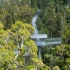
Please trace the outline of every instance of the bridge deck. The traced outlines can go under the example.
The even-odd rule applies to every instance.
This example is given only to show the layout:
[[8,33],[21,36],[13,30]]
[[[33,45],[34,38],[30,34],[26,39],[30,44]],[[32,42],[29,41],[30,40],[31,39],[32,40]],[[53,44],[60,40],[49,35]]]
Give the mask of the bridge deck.
[[44,39],[42,38],[47,38],[47,34],[37,34],[33,35],[29,38],[35,39],[39,38],[37,39],[41,38]]
[[49,45],[54,45],[55,43],[55,45],[63,43],[61,41],[57,42],[46,42],[42,41],[44,42],[36,42],[37,47],[38,46],[43,46],[41,47]]
[[46,41],[36,41],[36,45],[39,46],[44,46],[56,44],[57,46],[57,44],[61,44],[62,42],[61,38],[52,38],[50,39],[46,39]]

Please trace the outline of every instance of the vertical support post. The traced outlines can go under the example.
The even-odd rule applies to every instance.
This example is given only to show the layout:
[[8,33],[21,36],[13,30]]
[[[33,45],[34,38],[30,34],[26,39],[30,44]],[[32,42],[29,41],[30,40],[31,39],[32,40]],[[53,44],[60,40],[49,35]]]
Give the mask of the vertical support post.
[[24,70],[26,68],[25,59],[25,55],[24,58]]
[[42,59],[41,54],[41,48],[42,47],[38,46],[38,58],[41,60]]

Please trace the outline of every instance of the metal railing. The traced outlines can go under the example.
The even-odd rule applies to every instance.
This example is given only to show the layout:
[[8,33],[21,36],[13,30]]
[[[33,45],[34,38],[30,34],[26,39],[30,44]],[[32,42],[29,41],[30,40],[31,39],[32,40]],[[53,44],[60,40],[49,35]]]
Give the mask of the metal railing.
[[41,41],[43,40],[39,41],[36,41],[36,45],[39,46],[45,46],[49,45],[53,44],[51,45],[57,44],[61,44],[62,43],[62,39],[60,38],[50,38],[52,39],[48,39]]
[[46,42],[51,42],[62,41],[62,38],[49,38],[51,39],[46,39]]

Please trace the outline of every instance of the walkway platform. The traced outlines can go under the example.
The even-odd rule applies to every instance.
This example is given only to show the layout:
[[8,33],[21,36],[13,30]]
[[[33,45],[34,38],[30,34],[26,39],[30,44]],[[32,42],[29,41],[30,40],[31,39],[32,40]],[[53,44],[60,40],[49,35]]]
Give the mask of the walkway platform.
[[33,35],[29,38],[36,39],[38,39],[41,38],[39,39],[43,38],[41,39],[46,38],[47,38],[47,34],[37,34]]
[[52,38],[50,39],[46,39],[46,41],[36,41],[36,45],[39,46],[43,47],[48,45],[52,45],[56,44],[54,45],[61,44],[62,43],[62,39],[60,38]]

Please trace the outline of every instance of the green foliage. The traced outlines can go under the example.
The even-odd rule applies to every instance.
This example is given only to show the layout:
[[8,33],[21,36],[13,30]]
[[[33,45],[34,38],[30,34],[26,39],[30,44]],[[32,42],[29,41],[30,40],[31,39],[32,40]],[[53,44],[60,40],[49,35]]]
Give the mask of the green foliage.
[[[66,69],[69,70],[69,65],[70,65],[70,51],[69,50],[70,50],[70,45],[69,44],[63,44],[55,47],[56,47],[49,49],[51,47],[49,46],[49,48],[48,47],[46,49],[43,49],[43,54],[42,55],[44,54],[43,58],[44,60],[43,61],[47,65],[50,66],[52,69],[55,70],[55,68],[61,69],[60,70],[66,70]],[[58,66],[58,67],[55,66]],[[44,53],[45,52],[45,53]],[[59,67],[59,68],[58,68]]]
[[[69,6],[70,1],[68,0],[36,0],[0,0],[0,32],[0,70],[7,70],[5,69],[12,70],[16,70],[14,69],[18,68],[18,70],[24,70],[22,69],[26,68],[26,70],[32,69],[33,70],[35,69],[40,70],[50,70],[48,66],[50,66],[53,70],[57,69],[58,70],[70,70],[70,4]],[[51,46],[47,46],[49,47],[43,49],[42,51],[42,55],[43,61],[47,66],[44,65],[37,57],[37,53],[38,49],[36,45],[35,46],[35,42],[30,39],[30,36],[33,34],[34,28],[30,25],[32,17],[33,17],[39,7],[41,11],[37,20],[37,25],[39,32],[40,33],[44,33],[48,34],[48,37],[58,37],[62,36],[63,40],[63,44],[62,45],[52,46],[54,48],[50,49],[48,49],[52,47]],[[14,50],[17,50],[18,48],[18,56],[15,56]],[[24,57],[25,54],[28,53],[27,58],[26,56]],[[30,24],[27,24],[28,23]]]
[[6,49],[4,48],[7,46],[2,46],[4,47],[0,48],[0,68],[4,69],[2,68],[6,69],[9,68],[9,64],[12,68],[13,63],[14,65],[15,59],[14,61],[15,57],[14,51]]
[[[1,70],[9,69],[10,70],[14,70],[18,68],[19,66],[19,70],[21,67],[23,69],[25,66],[27,70],[29,69],[32,70],[30,69],[34,70],[35,67],[37,67],[38,64],[43,63],[40,61],[39,60],[37,56],[37,52],[38,50],[37,46],[36,46],[34,41],[29,39],[31,35],[32,34],[33,34],[34,29],[30,24],[24,23],[20,21],[16,21],[15,24],[12,25],[11,28],[12,29],[6,30],[3,29],[3,24],[1,22],[0,24],[2,27],[0,27],[1,28],[0,31],[0,66]],[[30,54],[25,54],[28,53]],[[28,56],[23,56],[26,55]],[[36,63],[37,65],[35,65]],[[34,66],[31,66],[32,65]]]
[[37,9],[37,0],[31,0],[31,7],[35,9],[36,11]]
[[68,40],[70,40],[69,38],[70,36],[70,30],[68,26],[66,26],[68,25],[64,26],[63,30],[64,28],[63,32],[63,36],[64,42],[68,43]]
[[[68,69],[69,61],[70,57],[69,53],[70,55],[69,48],[70,50],[70,45],[66,44],[59,46],[60,50],[59,51],[57,47],[56,46],[57,49],[55,50],[58,50],[57,53],[60,57],[60,59],[61,60],[57,61],[57,63],[61,69],[65,70],[66,69]],[[67,68],[64,69],[65,66]],[[63,63],[64,63],[64,64],[63,65]]]
[[14,42],[15,43],[18,45],[18,49],[19,48],[23,46],[23,41],[28,40],[28,38],[29,38],[32,33],[33,35],[33,31],[34,29],[29,23],[27,26],[27,24],[20,21],[16,21],[18,22],[14,22],[16,23],[12,25],[11,31]]
[[3,28],[8,29],[12,27],[10,26],[18,20],[23,21],[27,23],[31,23],[32,16],[34,15],[35,11],[35,10],[31,8],[31,1],[29,0],[23,0],[25,1],[21,0],[17,0],[16,2],[16,0],[12,1],[14,0],[3,1],[1,0],[0,3],[3,5],[1,6],[0,7],[1,11],[0,12],[0,21],[3,22],[5,27]]
[[55,68],[54,66],[52,70],[59,70],[61,69],[57,66],[55,66]]
[[3,24],[0,22],[0,30],[4,28]]
[[34,70],[34,66],[31,65],[27,67],[26,70]]

